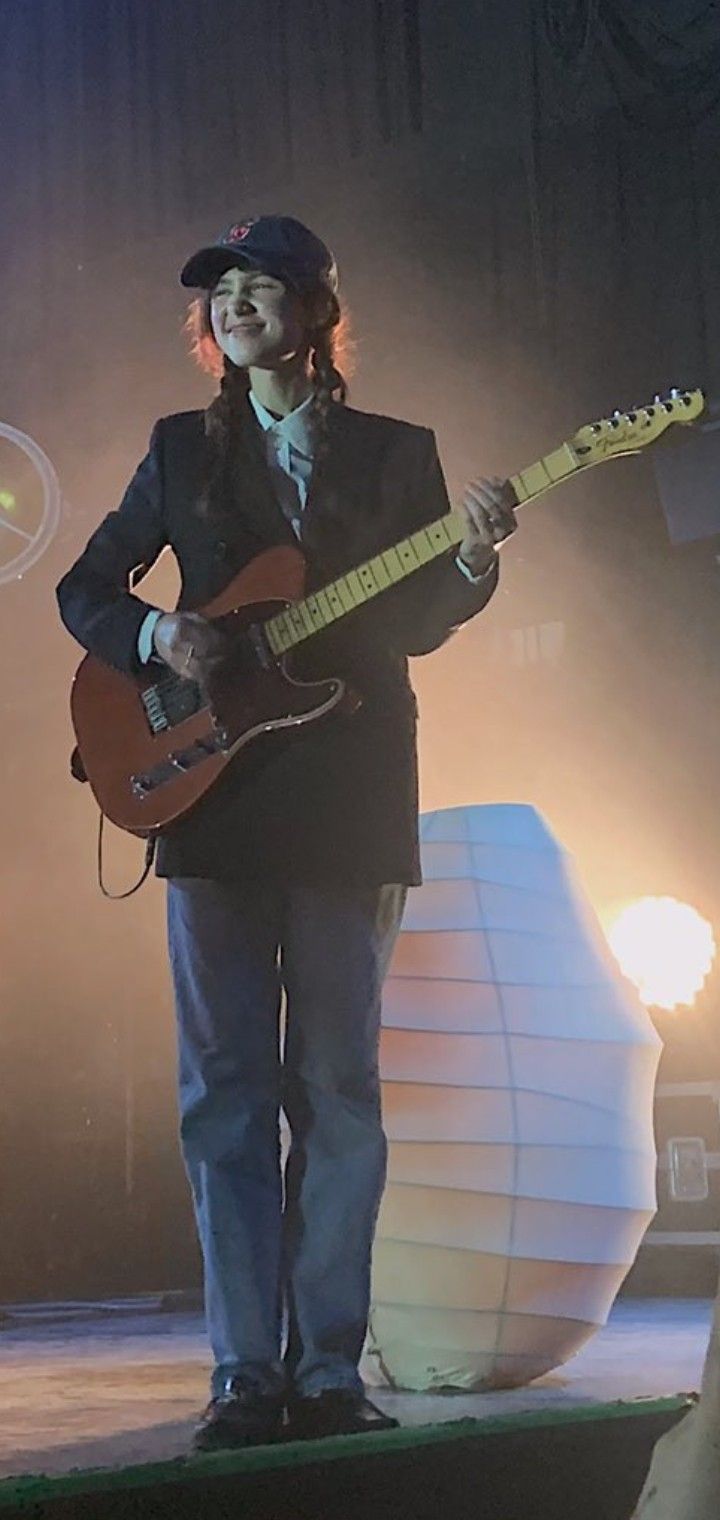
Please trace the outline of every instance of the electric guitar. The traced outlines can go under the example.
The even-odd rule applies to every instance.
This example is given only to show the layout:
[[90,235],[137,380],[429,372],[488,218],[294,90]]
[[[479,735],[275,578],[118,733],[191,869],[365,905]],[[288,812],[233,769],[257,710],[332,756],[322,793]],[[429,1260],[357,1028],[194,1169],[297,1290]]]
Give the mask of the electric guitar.
[[[455,509],[307,596],[304,592],[305,563],[301,550],[282,545],[263,552],[236,576],[215,599],[199,611],[217,621],[227,640],[227,656],[204,687],[154,663],[137,676],[126,676],[88,654],[83,660],[72,684],[71,711],[82,767],[103,813],[118,826],[149,839],[190,810],[213,785],[234,757],[258,735],[310,723],[338,707],[347,693],[344,681],[335,678],[303,683],[292,676],[289,666],[293,650],[459,543],[465,537],[466,519]],[[607,460],[634,454],[660,437],[672,423],[692,423],[704,409],[704,393],[673,391],[649,405],[584,426],[570,440],[509,480],[519,506],[535,499],[563,481]]]

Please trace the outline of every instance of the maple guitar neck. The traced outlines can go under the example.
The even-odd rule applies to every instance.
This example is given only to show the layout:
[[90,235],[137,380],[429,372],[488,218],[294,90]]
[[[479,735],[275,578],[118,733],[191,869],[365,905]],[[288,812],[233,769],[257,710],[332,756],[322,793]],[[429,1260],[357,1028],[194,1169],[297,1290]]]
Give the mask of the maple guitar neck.
[[[265,622],[263,628],[272,652],[278,656],[306,640],[461,543],[467,528],[466,517],[458,510],[451,510],[448,514],[413,533]],[[582,444],[565,443],[510,479],[518,507],[536,498],[560,482],[609,458],[640,452],[637,444],[584,458]]]

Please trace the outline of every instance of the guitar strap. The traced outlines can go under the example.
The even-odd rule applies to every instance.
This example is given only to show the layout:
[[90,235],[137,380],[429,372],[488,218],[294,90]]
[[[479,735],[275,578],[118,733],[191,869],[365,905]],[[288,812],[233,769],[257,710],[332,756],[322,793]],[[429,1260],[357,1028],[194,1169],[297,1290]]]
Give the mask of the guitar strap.
[[72,778],[81,783],[86,783],[88,779],[80,753],[79,747],[76,745],[71,752],[69,764]]

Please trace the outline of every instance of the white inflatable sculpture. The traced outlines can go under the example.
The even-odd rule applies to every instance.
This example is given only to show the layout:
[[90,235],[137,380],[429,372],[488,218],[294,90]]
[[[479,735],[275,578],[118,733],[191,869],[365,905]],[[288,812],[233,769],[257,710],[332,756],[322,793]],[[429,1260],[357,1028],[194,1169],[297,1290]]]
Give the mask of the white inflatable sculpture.
[[620,973],[567,856],[533,808],[521,805],[463,807],[425,815],[420,822],[425,885],[412,891],[385,989],[381,1054],[385,1125],[390,1143],[388,1183],[378,1225],[373,1268],[374,1299],[363,1373],[369,1381],[412,1390],[473,1390],[523,1384],[568,1360],[604,1321],[655,1208],[655,1160],[651,1100],[661,1045],[643,1005]]

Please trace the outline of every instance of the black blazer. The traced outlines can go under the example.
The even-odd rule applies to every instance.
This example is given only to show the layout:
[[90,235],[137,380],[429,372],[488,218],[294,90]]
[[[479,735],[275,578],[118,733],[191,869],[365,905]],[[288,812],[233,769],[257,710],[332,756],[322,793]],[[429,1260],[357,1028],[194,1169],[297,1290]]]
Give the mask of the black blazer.
[[[484,606],[495,587],[496,575],[476,587],[460,573],[451,550],[314,641],[305,663],[308,673],[343,675],[364,699],[356,714],[333,713],[303,729],[260,737],[232,762],[218,784],[187,817],[169,827],[158,842],[157,875],[305,883],[418,884],[416,708],[406,657],[431,651]],[[155,423],[148,450],[116,511],[107,515],[57,589],[63,623],[87,651],[126,673],[138,673],[137,636],[149,605],[128,590],[129,576],[139,566],[150,567],[167,544],[173,548],[181,573],[180,609],[203,607],[245,565],[269,545],[298,542],[278,505],[265,459],[262,431],[248,401],[242,413],[242,441],[236,479],[228,486],[223,523],[213,527],[197,512],[197,501],[209,460],[201,410],[168,416]],[[450,509],[433,432],[407,423],[333,404],[328,421],[328,448],[315,471],[302,521],[302,547],[307,559],[309,589],[319,586]]]

